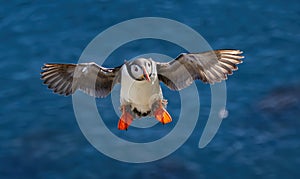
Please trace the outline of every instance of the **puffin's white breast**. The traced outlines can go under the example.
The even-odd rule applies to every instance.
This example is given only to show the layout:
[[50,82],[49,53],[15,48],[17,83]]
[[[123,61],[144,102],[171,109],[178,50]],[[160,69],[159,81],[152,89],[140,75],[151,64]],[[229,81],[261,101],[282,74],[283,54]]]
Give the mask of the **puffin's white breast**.
[[120,95],[121,105],[125,105],[129,104],[134,108],[141,112],[146,112],[151,110],[151,106],[155,101],[163,98],[161,88],[159,84],[159,81],[156,77],[152,82],[144,81],[137,81],[132,78],[131,77],[128,73],[127,70],[126,65],[123,65],[121,75],[121,93]]

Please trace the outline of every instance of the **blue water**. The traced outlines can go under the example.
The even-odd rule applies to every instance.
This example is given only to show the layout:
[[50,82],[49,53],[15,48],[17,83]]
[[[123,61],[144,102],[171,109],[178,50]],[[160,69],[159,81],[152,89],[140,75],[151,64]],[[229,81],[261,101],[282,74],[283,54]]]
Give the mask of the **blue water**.
[[[202,0],[198,2],[193,1],[119,2],[102,1],[47,2],[2,2],[0,9],[0,72],[0,142],[0,178],[110,178],[115,177],[130,178],[134,177],[149,178],[251,178],[300,178],[300,73],[299,53],[300,41],[300,2],[295,0],[285,1],[266,1]],[[131,164],[117,161],[102,154],[90,145],[79,129],[73,110],[71,97],[64,97],[55,95],[43,85],[39,75],[41,66],[47,62],[76,63],[85,47],[96,35],[115,24],[129,19],[147,16],[165,17],[184,23],[199,32],[210,44],[214,49],[229,48],[237,48],[244,51],[245,61],[227,82],[227,107],[230,114],[223,122],[217,134],[211,143],[203,149],[198,148],[198,142],[207,119],[210,106],[210,88],[197,81],[197,86],[200,90],[201,112],[196,129],[186,143],[174,153],[164,159],[144,164]],[[123,46],[112,56],[119,60],[111,61],[110,66],[119,65],[124,59],[151,52],[163,53],[175,57],[181,50],[177,47],[171,48],[170,44],[144,40]],[[168,125],[158,125],[152,128],[141,130],[130,129],[123,137],[129,140],[148,141],[164,136],[176,123]],[[109,117],[113,111],[107,103],[111,100],[100,98],[98,106],[104,106],[103,115]],[[106,124],[112,131],[117,132],[117,117],[114,113],[113,119],[106,119]],[[170,100],[168,111],[178,117],[180,105]],[[165,97],[169,99],[179,95],[164,88]]]

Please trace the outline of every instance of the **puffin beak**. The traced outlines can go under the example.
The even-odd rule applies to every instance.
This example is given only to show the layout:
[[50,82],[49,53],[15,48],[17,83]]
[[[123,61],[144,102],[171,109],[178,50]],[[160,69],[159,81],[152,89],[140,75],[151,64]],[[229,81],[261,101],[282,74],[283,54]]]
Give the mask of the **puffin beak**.
[[144,66],[143,69],[143,75],[144,79],[148,81],[149,82],[151,82],[151,80],[148,73],[147,72]]

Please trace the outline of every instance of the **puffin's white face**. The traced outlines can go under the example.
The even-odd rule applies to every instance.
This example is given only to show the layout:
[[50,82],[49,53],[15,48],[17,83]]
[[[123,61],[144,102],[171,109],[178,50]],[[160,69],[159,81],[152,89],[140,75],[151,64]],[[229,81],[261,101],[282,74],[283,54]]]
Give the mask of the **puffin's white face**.
[[152,61],[144,58],[139,58],[129,63],[127,67],[128,71],[132,78],[133,78],[138,81],[143,81],[145,80],[150,82],[151,80],[150,76],[151,77],[153,72]]
[[134,78],[138,79],[142,79],[143,77],[143,69],[138,65],[135,64],[131,65],[130,69],[132,74]]

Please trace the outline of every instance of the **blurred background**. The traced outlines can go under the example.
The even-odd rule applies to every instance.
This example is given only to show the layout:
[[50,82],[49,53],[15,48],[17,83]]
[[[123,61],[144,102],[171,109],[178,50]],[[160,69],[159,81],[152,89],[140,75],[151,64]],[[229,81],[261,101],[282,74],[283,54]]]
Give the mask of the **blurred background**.
[[[300,2],[295,0],[283,1],[279,0],[269,1],[203,0],[197,1],[187,1],[129,1],[125,2],[121,1],[73,1],[69,3],[63,1],[41,2],[27,2],[9,1],[1,3],[0,12],[0,81],[1,85],[0,93],[0,178],[110,178],[114,177],[131,178],[254,178],[300,178],[300,74],[299,52],[300,42]],[[208,146],[202,149],[198,149],[198,143],[209,114],[210,104],[210,87],[199,82],[195,83],[199,89],[201,104],[200,115],[196,128],[185,144],[174,153],[158,161],[141,164],[133,164],[116,161],[100,153],[85,139],[77,124],[72,105],[72,98],[55,95],[43,85],[40,79],[40,69],[43,64],[49,62],[76,63],[84,49],[95,36],[111,26],[126,20],[146,16],[151,16],[169,18],[188,25],[202,35],[214,49],[239,49],[244,51],[245,58],[239,69],[227,81],[227,107],[229,114],[222,124],[217,134]],[[164,96],[169,99],[168,111],[175,117],[173,123],[164,126],[159,124],[147,129],[130,128],[127,132],[117,131],[118,117],[115,113],[110,102],[110,97],[97,100],[98,108],[109,129],[117,135],[126,139],[139,142],[156,140],[165,135],[175,126],[180,109],[178,94],[163,87]],[[147,39],[129,43],[121,47],[112,54],[106,64],[110,67],[121,65],[123,61],[144,53],[160,53],[175,57],[184,50],[173,44],[156,40]]]

